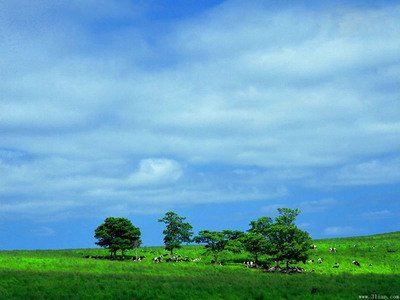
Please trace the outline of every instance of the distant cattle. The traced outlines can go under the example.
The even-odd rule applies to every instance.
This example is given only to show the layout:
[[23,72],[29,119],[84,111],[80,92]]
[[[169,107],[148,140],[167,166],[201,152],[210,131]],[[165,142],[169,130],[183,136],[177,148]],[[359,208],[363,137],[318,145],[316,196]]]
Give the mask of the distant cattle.
[[131,258],[133,259],[131,260],[136,261],[141,261],[146,257],[144,256],[136,256]]
[[219,262],[213,259],[210,261],[212,264],[216,264],[222,266],[223,262]]
[[161,256],[153,258],[153,260],[155,263],[159,263],[163,261],[163,256]]
[[334,268],[339,268],[339,263],[337,262],[336,261],[333,267]]
[[314,260],[312,259],[307,261],[309,262],[307,263],[314,263]]
[[193,262],[197,262],[201,260],[201,258],[195,258],[191,261]]
[[312,245],[311,244],[310,249],[315,250],[317,250],[317,246],[316,245]]
[[354,264],[356,266],[360,267],[360,263],[359,262],[354,260],[353,262],[352,260],[352,264]]
[[323,261],[323,259],[322,258],[318,258],[318,262],[320,265]]
[[333,247],[334,248],[330,248],[329,251],[332,253],[336,253],[337,251],[337,249]]
[[257,266],[256,262],[252,261],[245,261],[244,264],[247,268],[258,268],[258,264]]
[[185,257],[178,255],[179,256],[174,256],[166,259],[166,262],[188,262],[190,261],[189,257]]

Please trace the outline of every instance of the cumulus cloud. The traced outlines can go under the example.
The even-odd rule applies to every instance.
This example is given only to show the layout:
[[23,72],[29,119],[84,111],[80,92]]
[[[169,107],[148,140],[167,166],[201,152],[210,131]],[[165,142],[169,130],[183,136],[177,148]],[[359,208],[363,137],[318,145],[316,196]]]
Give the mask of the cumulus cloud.
[[130,183],[135,186],[140,185],[149,185],[171,183],[176,181],[182,176],[183,172],[182,168],[179,163],[173,160],[169,159],[144,159],[140,161],[138,170],[134,173],[130,175],[129,180]]

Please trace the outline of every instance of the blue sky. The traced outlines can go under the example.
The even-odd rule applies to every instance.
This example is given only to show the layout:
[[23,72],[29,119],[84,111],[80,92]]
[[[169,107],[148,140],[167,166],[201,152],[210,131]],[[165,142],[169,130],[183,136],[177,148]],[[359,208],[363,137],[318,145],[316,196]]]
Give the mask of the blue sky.
[[80,248],[94,246],[93,231],[107,216],[129,217],[142,231],[144,245],[161,245],[163,226],[155,221],[170,209],[186,217],[196,231],[206,229],[247,229],[250,221],[262,216],[274,216],[278,207],[300,208],[302,212],[297,224],[316,238],[373,234],[400,230],[400,6],[397,1],[274,1],[39,1],[5,0],[0,6],[0,249]]

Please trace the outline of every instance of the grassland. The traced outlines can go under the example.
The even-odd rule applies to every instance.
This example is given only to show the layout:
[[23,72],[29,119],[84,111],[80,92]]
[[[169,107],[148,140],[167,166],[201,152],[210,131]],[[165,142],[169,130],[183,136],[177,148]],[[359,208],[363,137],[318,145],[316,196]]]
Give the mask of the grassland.
[[[165,253],[162,247],[146,247],[138,250],[138,255],[143,255],[147,258],[140,262],[131,260],[117,261],[103,259],[85,258],[89,256],[105,256],[109,253],[102,249],[84,249],[41,251],[0,251],[0,299],[7,299],[400,299],[400,232],[386,234],[353,238],[314,240],[318,250],[310,250],[310,259],[323,258],[323,263],[298,264],[307,271],[300,274],[285,274],[264,272],[258,269],[250,269],[243,266],[242,262],[251,258],[247,253],[233,255],[228,253],[224,254],[225,265],[221,266],[210,264],[211,257],[204,256],[202,246],[187,246],[177,251],[178,255],[202,259],[198,262],[154,263],[151,258]],[[329,247],[337,247],[337,253],[329,253]],[[360,261],[361,267],[353,265],[352,260]],[[335,263],[339,263],[339,268],[333,268]]]

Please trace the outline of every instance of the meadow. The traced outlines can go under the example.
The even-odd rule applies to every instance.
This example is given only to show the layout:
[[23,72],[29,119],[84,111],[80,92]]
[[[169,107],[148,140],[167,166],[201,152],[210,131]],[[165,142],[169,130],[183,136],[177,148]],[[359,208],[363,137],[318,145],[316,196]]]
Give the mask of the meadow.
[[[200,246],[186,246],[176,251],[178,255],[201,259],[195,262],[170,262],[154,263],[151,259],[167,252],[161,247],[144,247],[137,250],[137,254],[146,258],[139,262],[131,259],[136,253],[130,250],[126,260],[115,260],[92,258],[109,254],[105,249],[44,250],[36,251],[0,251],[0,299],[400,299],[400,232],[362,237],[314,240],[317,250],[309,250],[309,258],[313,263],[299,263],[298,266],[305,269],[305,273],[293,274],[270,273],[259,269],[246,268],[242,262],[251,259],[247,253],[235,254],[223,253],[224,266],[210,264],[211,257],[204,255],[204,249]],[[331,247],[338,248],[336,253],[328,252]],[[361,263],[359,267],[352,264],[353,259]],[[322,258],[322,263],[317,262],[318,258]],[[336,262],[339,267],[333,268]]]

